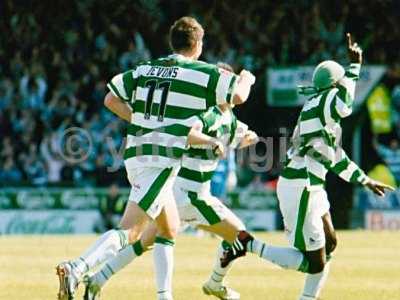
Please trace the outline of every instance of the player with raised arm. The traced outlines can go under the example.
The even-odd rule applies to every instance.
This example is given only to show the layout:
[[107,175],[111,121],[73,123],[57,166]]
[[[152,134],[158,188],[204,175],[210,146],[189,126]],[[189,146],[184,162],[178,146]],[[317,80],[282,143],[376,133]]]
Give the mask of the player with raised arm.
[[350,67],[346,70],[339,64],[333,61],[325,61],[319,64],[314,71],[313,78],[313,86],[307,88],[301,87],[301,92],[310,95],[301,112],[292,139],[293,146],[288,151],[286,164],[279,179],[277,187],[277,194],[286,232],[292,248],[276,247],[263,242],[255,238],[245,231],[240,233],[234,243],[232,249],[228,250],[221,262],[225,265],[238,257],[243,256],[247,252],[252,252],[269,261],[288,269],[292,269],[307,273],[305,285],[299,300],[313,300],[318,298],[321,290],[328,276],[331,254],[336,247],[337,241],[329,210],[330,206],[324,186],[327,171],[332,171],[348,182],[362,184],[379,196],[383,196],[386,189],[392,190],[393,188],[384,184],[371,179],[353,162],[349,158],[340,146],[341,120],[351,114],[354,99],[356,82],[358,78],[362,61],[362,50],[357,44],[352,42],[348,33],[348,49],[351,62]]
[[[239,231],[245,230],[245,226],[238,217],[219,200],[211,195],[210,188],[210,179],[218,164],[218,157],[208,145],[194,145],[192,134],[197,131],[223,142],[224,148],[228,147],[241,148],[249,146],[259,141],[257,135],[244,124],[236,119],[230,104],[226,103],[209,109],[200,115],[194,124],[188,138],[189,148],[182,158],[182,163],[174,185],[174,190],[181,222],[206,231],[214,233],[224,239],[218,248],[216,262],[212,273],[209,279],[203,286],[203,292],[208,295],[212,295],[225,300],[240,300],[240,294],[224,285],[224,278],[233,264],[221,268],[220,261],[225,250],[229,247],[236,237]],[[85,277],[86,288],[84,300],[92,300],[99,299],[100,290],[111,277],[153,245],[156,231],[154,223],[146,230],[141,239],[132,246],[126,247],[115,257],[107,261],[102,269],[92,275]],[[231,66],[224,64],[217,65],[232,72]],[[199,144],[199,138],[194,141]]]
[[[218,67],[197,60],[202,52],[204,30],[196,20],[190,17],[184,17],[177,20],[170,29],[170,43],[174,53],[169,56],[139,64],[133,69],[112,78],[108,85],[110,91],[104,99],[106,107],[123,119],[131,123],[128,128],[127,143],[124,157],[128,178],[132,187],[128,203],[120,224],[120,229],[111,230],[102,235],[86,252],[74,260],[60,263],[57,268],[60,285],[58,299],[73,299],[78,285],[85,273],[112,257],[129,244],[134,244],[140,237],[149,222],[153,219],[157,226],[157,236],[155,240],[154,253],[157,291],[158,299],[172,299],[173,244],[180,223],[173,194],[172,186],[180,163],[180,159],[185,150],[188,134],[195,116],[213,106],[224,103],[241,104],[247,100],[254,77],[250,72],[242,71],[240,76],[227,72],[221,73]],[[135,113],[132,118],[132,108]]]

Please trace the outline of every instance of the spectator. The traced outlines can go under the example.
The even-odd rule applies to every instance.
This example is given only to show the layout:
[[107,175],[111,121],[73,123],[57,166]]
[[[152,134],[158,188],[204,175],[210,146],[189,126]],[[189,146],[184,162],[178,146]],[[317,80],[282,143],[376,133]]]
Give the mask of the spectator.
[[11,105],[13,97],[13,91],[14,89],[12,83],[8,78],[3,78],[5,79],[0,80],[0,111],[5,109],[7,108]]
[[134,37],[134,41],[130,41],[128,47],[128,51],[124,52],[119,59],[120,67],[122,70],[126,70],[130,69],[137,63],[141,61],[149,60],[150,58],[150,53],[148,49],[146,47],[143,39],[139,32],[135,32]]
[[397,85],[393,88],[392,93],[392,122],[395,128],[395,129],[397,136],[400,136],[400,85]]
[[396,139],[392,139],[389,144],[389,147],[386,146],[382,144],[378,144],[378,145],[377,149],[382,158],[387,165],[389,169],[392,173],[398,185],[400,184],[400,152],[399,141]]
[[47,90],[47,84],[44,79],[40,77],[35,77],[27,75],[21,77],[19,90],[21,95],[23,108],[38,110],[44,108],[45,97]]
[[26,156],[22,158],[22,165],[28,181],[32,182],[33,185],[43,185],[47,183],[46,172],[45,168],[44,163],[38,155],[38,153],[36,145],[32,144],[31,143],[29,154]]
[[42,141],[40,145],[40,150],[41,154],[44,159],[48,178],[47,179],[48,183],[53,183],[60,182],[61,178],[61,171],[65,164],[64,159],[60,155],[61,148],[60,141],[56,132],[54,132],[50,135],[45,137]]
[[16,165],[12,156],[8,156],[5,160],[3,167],[0,171],[0,181],[6,184],[19,183],[22,179],[22,173]]

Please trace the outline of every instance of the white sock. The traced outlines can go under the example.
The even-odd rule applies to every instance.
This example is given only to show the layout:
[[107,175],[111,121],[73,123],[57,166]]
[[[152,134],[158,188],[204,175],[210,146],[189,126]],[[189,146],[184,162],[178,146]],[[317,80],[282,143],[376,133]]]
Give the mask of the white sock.
[[111,258],[106,261],[102,269],[95,273],[91,278],[92,282],[96,284],[101,287],[103,287],[107,281],[111,278],[111,276],[118,272],[131,262],[137,257],[143,253],[143,248],[140,241],[139,241],[122,249],[118,252],[117,256]]
[[77,259],[71,262],[75,267],[75,268],[81,275],[87,272],[102,263],[109,258],[116,255],[120,249],[124,248],[128,243],[128,231],[120,230],[110,230],[103,234],[86,252]]
[[247,251],[254,253],[267,260],[282,267],[282,268],[296,270],[304,272],[308,269],[308,262],[305,258],[302,252],[294,248],[286,247],[279,247],[267,245],[261,241],[255,239],[247,244]]
[[172,300],[172,281],[174,262],[174,242],[171,240],[159,237],[156,237],[154,247],[153,257],[154,257],[157,290],[158,300]]
[[219,287],[223,286],[223,282],[225,277],[227,273],[233,265],[232,262],[227,266],[224,268],[221,267],[221,262],[220,260],[223,256],[224,251],[226,247],[230,247],[229,243],[228,243],[224,241],[218,247],[216,259],[212,274],[209,278],[207,283],[210,287],[214,289],[218,289]]
[[325,265],[324,269],[322,272],[315,274],[307,274],[305,281],[304,289],[301,298],[300,296],[300,300],[317,299],[319,296],[322,289],[326,282],[330,269],[330,261],[328,261]]

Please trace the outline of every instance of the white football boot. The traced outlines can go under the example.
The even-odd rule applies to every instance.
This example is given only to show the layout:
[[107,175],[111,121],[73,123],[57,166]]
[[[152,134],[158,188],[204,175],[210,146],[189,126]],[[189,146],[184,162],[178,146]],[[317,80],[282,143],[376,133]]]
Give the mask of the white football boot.
[[56,267],[56,271],[59,278],[59,287],[58,300],[71,300],[75,299],[75,293],[79,283],[79,276],[70,262],[62,262]]
[[234,290],[230,288],[225,286],[221,286],[217,288],[213,288],[207,282],[203,285],[202,289],[205,295],[214,296],[222,300],[240,300],[240,293],[239,293]]

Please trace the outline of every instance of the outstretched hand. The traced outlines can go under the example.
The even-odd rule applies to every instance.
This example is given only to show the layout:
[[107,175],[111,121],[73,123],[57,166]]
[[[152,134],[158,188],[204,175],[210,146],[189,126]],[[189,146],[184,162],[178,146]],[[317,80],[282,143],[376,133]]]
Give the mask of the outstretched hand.
[[247,130],[247,131],[244,136],[240,144],[240,148],[248,147],[249,146],[255,144],[259,141],[259,139],[258,134],[251,130]]
[[377,195],[380,196],[384,196],[386,190],[392,191],[396,190],[391,186],[378,181],[372,180],[374,179],[369,179],[367,183],[365,184],[368,189],[369,189]]
[[360,46],[355,42],[353,43],[351,34],[349,33],[347,33],[348,52],[349,57],[351,62],[354,63],[362,63],[362,52],[363,52]]

